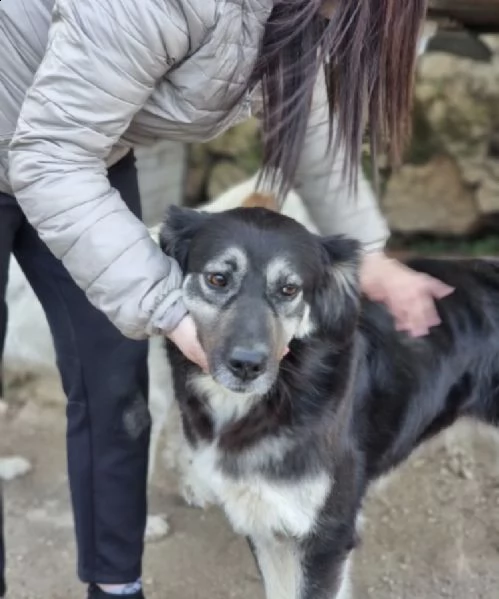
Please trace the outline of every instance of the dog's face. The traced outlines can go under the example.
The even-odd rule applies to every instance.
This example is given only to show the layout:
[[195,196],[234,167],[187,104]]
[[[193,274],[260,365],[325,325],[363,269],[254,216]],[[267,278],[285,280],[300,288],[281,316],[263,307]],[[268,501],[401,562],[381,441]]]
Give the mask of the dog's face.
[[211,374],[218,383],[235,392],[262,395],[270,389],[276,379],[281,358],[292,340],[314,334],[328,335],[334,341],[350,333],[355,323],[358,298],[356,273],[358,250],[356,242],[337,238],[321,238],[311,234],[294,220],[262,208],[243,208],[216,214],[210,214],[172,207],[161,233],[161,247],[179,262],[185,275],[183,287],[185,303],[196,324],[200,342],[207,355]]

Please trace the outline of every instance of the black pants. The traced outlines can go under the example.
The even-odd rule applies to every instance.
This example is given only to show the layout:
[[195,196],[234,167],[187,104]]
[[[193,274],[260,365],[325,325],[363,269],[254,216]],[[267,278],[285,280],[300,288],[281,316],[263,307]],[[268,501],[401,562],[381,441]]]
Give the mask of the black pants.
[[[147,360],[148,344],[144,341],[135,341],[124,338],[102,313],[92,307],[60,262],[49,251],[26,220],[14,198],[0,193],[0,299],[4,298],[10,252],[14,254],[44,309],[54,340],[58,365],[67,399],[67,444],[68,468],[78,551],[78,574],[83,582],[122,583],[134,581],[141,575],[141,563],[147,507],[146,490],[150,421],[147,405],[148,387]],[[141,210],[134,156],[130,154],[109,170],[109,179],[132,211],[140,217]],[[3,340],[6,316],[4,301],[0,318],[0,334]]]

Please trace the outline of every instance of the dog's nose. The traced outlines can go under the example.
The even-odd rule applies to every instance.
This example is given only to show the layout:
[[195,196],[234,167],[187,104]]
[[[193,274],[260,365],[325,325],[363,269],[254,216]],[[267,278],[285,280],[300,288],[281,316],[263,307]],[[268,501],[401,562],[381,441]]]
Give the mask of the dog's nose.
[[255,349],[248,349],[240,347],[235,347],[229,357],[228,365],[232,373],[240,379],[244,381],[252,380],[256,378],[262,373],[265,368],[268,356],[264,351]]

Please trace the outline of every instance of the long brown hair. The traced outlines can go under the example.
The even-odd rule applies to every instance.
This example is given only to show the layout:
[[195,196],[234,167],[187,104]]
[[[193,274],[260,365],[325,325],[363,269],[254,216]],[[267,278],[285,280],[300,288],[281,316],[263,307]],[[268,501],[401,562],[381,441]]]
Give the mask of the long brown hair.
[[291,186],[305,137],[315,82],[321,68],[324,70],[329,100],[330,149],[337,150],[340,143],[345,147],[344,171],[351,183],[355,181],[360,162],[364,129],[368,126],[372,155],[375,161],[379,145],[383,144],[393,163],[398,161],[410,130],[410,111],[418,35],[426,12],[426,0],[336,0],[329,20],[319,14],[324,0],[276,0],[266,27],[253,80],[261,82],[263,101],[263,170],[269,178],[277,170],[281,175],[279,181],[282,193]]

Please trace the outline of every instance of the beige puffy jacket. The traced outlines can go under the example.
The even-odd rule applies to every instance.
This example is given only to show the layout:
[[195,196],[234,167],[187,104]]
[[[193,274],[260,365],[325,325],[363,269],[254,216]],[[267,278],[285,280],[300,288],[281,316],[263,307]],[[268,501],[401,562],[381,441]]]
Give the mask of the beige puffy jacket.
[[[185,313],[180,290],[181,275],[177,263],[164,256],[149,236],[145,226],[131,214],[106,178],[106,168],[136,144],[149,144],[162,137],[185,142],[207,140],[250,115],[252,99],[245,90],[273,0],[139,0],[1,0],[0,7],[0,38],[3,44],[0,65],[0,191],[15,194],[26,215],[50,250],[59,258],[88,297],[127,337],[138,338],[173,329]],[[350,234],[364,243],[367,251],[384,247],[388,230],[367,184],[362,180],[358,201],[352,201],[345,192],[338,165],[325,153],[328,131],[323,85],[318,86],[314,109],[297,176],[297,188],[323,232]]]

